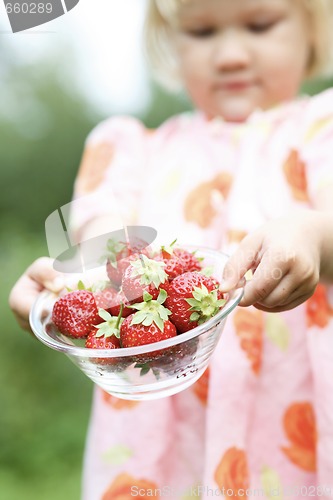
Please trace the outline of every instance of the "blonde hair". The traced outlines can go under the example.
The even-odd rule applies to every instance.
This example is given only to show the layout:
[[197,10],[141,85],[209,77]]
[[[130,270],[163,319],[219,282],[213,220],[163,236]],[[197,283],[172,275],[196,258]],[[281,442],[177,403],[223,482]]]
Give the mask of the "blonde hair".
[[[172,36],[173,26],[177,17],[177,13],[180,3],[192,0],[148,0],[146,20],[144,29],[146,53],[153,72],[158,80],[167,88],[174,91],[181,90],[182,84],[177,58],[177,53],[173,44]],[[313,44],[307,71],[305,78],[314,78],[327,75],[332,72],[333,64],[333,0],[301,0],[308,15]]]

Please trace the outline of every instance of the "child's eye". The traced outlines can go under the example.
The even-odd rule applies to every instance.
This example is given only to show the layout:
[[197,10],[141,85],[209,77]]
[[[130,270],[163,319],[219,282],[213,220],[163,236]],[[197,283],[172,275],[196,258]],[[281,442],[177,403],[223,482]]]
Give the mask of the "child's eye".
[[247,26],[248,30],[254,33],[263,33],[270,30],[271,29],[275,26],[276,22],[274,21],[270,21],[270,22],[250,23]]
[[189,29],[185,32],[190,36],[196,38],[206,38],[214,35],[215,33],[215,29],[211,27],[206,27],[204,28]]

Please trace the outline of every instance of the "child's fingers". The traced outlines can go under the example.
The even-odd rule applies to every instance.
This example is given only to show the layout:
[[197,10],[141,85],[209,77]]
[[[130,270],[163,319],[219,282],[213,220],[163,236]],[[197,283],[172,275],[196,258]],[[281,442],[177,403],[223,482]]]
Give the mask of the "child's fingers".
[[244,291],[244,295],[240,303],[241,306],[248,306],[256,304],[260,304],[266,307],[274,307],[288,302],[293,288],[288,278],[284,275],[278,280],[273,279],[269,280],[256,276],[259,270],[258,267],[253,279],[249,282],[247,284]]
[[293,308],[297,307],[307,300],[307,299],[312,295],[308,293],[303,295],[299,296],[295,299],[283,305],[281,305],[273,307],[266,307],[265,305],[259,304],[254,304],[254,307],[263,311],[268,312],[281,312],[293,309]]
[[54,270],[53,265],[53,259],[45,257],[41,257],[34,262],[27,270],[26,273],[29,278],[34,281],[42,287],[54,292],[58,292],[63,289],[65,285],[64,280],[61,273]]
[[280,281],[278,278],[274,286],[273,281],[265,287],[261,286],[260,279],[256,285],[255,279],[247,284],[245,289],[244,298],[240,303],[241,306],[255,305],[257,308],[273,312],[288,310],[299,305],[309,298],[314,292],[315,286],[309,286],[304,284],[300,286],[295,286],[295,277],[287,271],[282,277]]
[[42,288],[39,284],[30,278],[25,274],[16,283],[11,291],[9,298],[9,304],[20,326],[24,329],[29,330],[29,316],[31,308]]
[[21,311],[15,310],[13,308],[13,312],[17,322],[22,329],[27,331],[32,332],[32,330],[30,326],[29,317],[30,308],[29,305],[24,305]]
[[45,288],[55,292],[60,291],[64,286],[64,282],[60,273],[56,272],[53,268],[53,260],[45,257],[36,260],[18,280],[11,291],[9,298],[9,304],[17,320],[21,327],[27,330],[30,330],[29,321],[29,316],[32,306],[40,292]]
[[261,242],[257,236],[250,236],[252,237],[247,237],[242,241],[237,249],[234,253],[228,260],[224,268],[223,273],[221,286],[221,290],[226,292],[236,287],[246,273],[248,271],[257,265],[258,253],[260,249]]
[[265,300],[265,306],[270,307],[275,307],[277,306],[290,309],[290,304],[300,300],[299,304],[303,302],[312,296],[315,290],[317,285],[317,281],[304,282],[295,286],[295,280],[292,275],[288,275],[285,280],[282,281],[279,287],[272,292]]
[[243,298],[240,305],[247,306],[255,304],[259,304],[270,309],[280,307],[284,310],[290,309],[290,304],[297,304],[298,305],[311,296],[314,291],[318,281],[316,277],[316,273],[310,273],[306,278],[306,273],[307,267],[297,265],[292,261],[287,259],[284,254],[276,252],[270,252],[268,251],[264,253],[251,281],[246,284]]
[[283,300],[286,300],[293,290],[294,288],[294,284],[288,274],[289,268],[288,264],[285,261],[278,264],[273,255],[268,252],[263,255],[263,256],[251,280],[247,282],[240,305],[247,306],[259,303],[268,307],[275,306]]

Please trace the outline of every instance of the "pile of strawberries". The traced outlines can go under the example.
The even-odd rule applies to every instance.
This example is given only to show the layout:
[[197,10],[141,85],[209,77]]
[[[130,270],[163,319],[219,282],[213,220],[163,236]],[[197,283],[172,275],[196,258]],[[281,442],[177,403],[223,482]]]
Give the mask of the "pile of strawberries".
[[77,290],[67,292],[59,298],[54,305],[52,313],[52,321],[58,331],[67,336],[85,340],[85,347],[93,349],[117,349],[145,345],[174,337],[196,327],[214,316],[224,306],[225,302],[217,280],[205,274],[201,260],[196,255],[182,248],[176,248],[173,244],[156,253],[139,241],[134,243],[116,242],[109,240],[106,267],[108,279],[99,289],[85,289],[80,281]]

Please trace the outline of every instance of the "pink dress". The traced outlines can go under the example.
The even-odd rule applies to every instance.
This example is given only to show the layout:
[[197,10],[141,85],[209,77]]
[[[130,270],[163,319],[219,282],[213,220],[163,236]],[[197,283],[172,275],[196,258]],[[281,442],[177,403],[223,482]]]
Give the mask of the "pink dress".
[[[333,288],[319,284],[312,298],[294,310],[277,314],[267,314],[253,308],[237,308],[229,318],[208,370],[192,387],[172,397],[146,402],[120,401],[96,387],[86,448],[83,487],[83,500],[121,500],[157,498],[179,499],[220,497],[243,498],[333,498]],[[128,224],[143,224],[157,228],[159,241],[166,244],[177,238],[179,243],[209,246],[230,253],[245,235],[269,220],[286,215],[296,208],[315,208],[316,193],[322,186],[333,182],[333,91],[329,90],[313,98],[305,97],[265,112],[257,111],[243,124],[228,124],[219,119],[207,121],[201,113],[184,114],[170,119],[155,131],[148,130],[138,121],[129,117],[110,118],[99,125],[89,135],[75,188],[76,196],[82,196],[80,210],[73,214],[77,229],[92,218],[120,208],[123,219]],[[98,204],[93,202],[90,193],[98,197]]]

